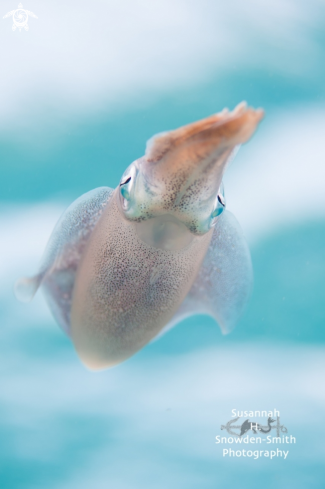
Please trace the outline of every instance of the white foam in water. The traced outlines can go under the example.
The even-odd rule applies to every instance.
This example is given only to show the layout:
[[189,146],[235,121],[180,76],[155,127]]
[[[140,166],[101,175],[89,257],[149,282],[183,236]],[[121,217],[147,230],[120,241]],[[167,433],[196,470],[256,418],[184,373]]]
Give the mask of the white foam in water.
[[[25,204],[21,206],[17,204],[11,206],[5,205],[0,205],[0,225],[2,238],[0,241],[0,290],[2,287],[7,276],[11,276],[15,273],[30,275],[34,275],[37,271],[44,250],[50,235],[57,221],[64,210],[65,206],[61,203],[50,203],[46,202],[39,204]],[[19,279],[19,275],[15,278]]]
[[325,131],[325,106],[315,108],[302,106],[267,115],[261,127],[247,147],[243,147],[225,175],[225,186],[228,208],[236,215],[250,241],[255,241],[279,228],[292,225],[297,225],[324,219],[325,215],[325,198],[324,185],[325,179],[324,148],[323,140]]
[[[268,73],[291,76],[293,84],[297,78],[308,82],[323,61],[322,53],[312,35],[321,17],[321,1],[298,2],[294,0],[279,0],[268,2],[231,0],[226,2],[174,0],[138,1],[129,0],[80,2],[76,0],[48,2],[34,0],[31,8],[38,18],[29,20],[29,33],[11,32],[12,18],[2,19],[9,7],[2,5],[0,43],[7,48],[0,51],[0,67],[11,67],[3,71],[0,80],[1,121],[5,130],[10,120],[17,126],[25,109],[29,110],[40,102],[45,111],[59,102],[64,118],[71,107],[76,111],[85,109],[98,111],[117,100],[120,106],[123,99],[129,107],[141,93],[140,104],[152,94],[165,93],[169,90],[190,85],[222,73],[231,66],[247,71],[268,69]],[[24,79],[19,78],[24,72]]]
[[[77,488],[82,489],[93,487],[100,489],[109,486],[119,489],[145,487],[186,489],[190,487],[228,487],[221,484],[223,480],[237,482],[233,487],[241,487],[239,482],[242,473],[251,474],[263,487],[284,489],[288,485],[279,479],[275,487],[271,482],[274,473],[281,469],[287,472],[294,487],[305,488],[299,483],[306,464],[313,464],[314,474],[319,477],[325,454],[323,440],[324,432],[323,414],[325,407],[325,392],[321,388],[325,366],[324,347],[266,345],[257,343],[218,348],[209,348],[177,356],[167,355],[145,358],[134,358],[118,367],[99,374],[90,374],[73,358],[61,355],[57,362],[35,357],[12,358],[10,352],[2,352],[2,360],[7,366],[7,373],[2,382],[0,397],[6,400],[7,410],[1,421],[19,430],[20,435],[6,451],[13,459],[18,456],[44,464],[55,462],[62,472],[62,480],[51,482],[51,487],[63,489]],[[281,423],[296,440],[296,444],[271,446],[290,451],[283,467],[284,460],[248,459],[229,461],[222,457],[222,447],[215,444],[215,436],[231,436],[219,428],[231,419],[233,410],[279,410]],[[267,444],[251,445],[247,449],[271,449]],[[32,437],[29,430],[30,426],[37,427]],[[66,451],[72,441],[72,449]],[[261,421],[251,417],[251,421]]]

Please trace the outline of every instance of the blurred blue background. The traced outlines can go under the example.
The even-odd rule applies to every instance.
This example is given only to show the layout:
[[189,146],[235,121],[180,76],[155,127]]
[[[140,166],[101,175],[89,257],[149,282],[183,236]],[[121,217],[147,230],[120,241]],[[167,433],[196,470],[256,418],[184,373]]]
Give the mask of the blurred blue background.
[[[1,17],[18,6],[14,0],[2,0],[0,8],[0,227],[1,231],[0,252],[0,489],[77,488],[235,488],[323,488],[325,484],[324,462],[325,366],[325,146],[325,5],[323,0],[224,1],[145,0],[45,2],[25,0],[24,7],[39,17],[29,19],[29,31],[12,31],[12,18]],[[98,186],[116,186],[126,166],[144,153],[145,143],[153,134],[202,118],[227,107],[232,108],[242,100],[266,110],[266,117],[252,141],[241,149],[224,178],[228,207],[238,218],[251,246],[256,285],[244,316],[231,335],[223,336],[211,319],[201,316],[190,318],[120,366],[98,374],[90,373],[81,365],[70,342],[55,324],[40,293],[29,306],[17,303],[12,293],[13,282],[21,275],[34,273],[54,224],[66,206],[83,193]],[[284,447],[290,451],[286,460],[225,458],[215,440],[234,410],[278,409],[282,422],[298,442]]]

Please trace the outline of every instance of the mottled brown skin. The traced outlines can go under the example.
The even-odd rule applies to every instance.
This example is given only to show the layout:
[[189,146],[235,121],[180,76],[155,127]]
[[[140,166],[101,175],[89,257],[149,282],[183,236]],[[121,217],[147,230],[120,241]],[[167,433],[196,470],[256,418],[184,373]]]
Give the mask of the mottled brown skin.
[[193,236],[190,244],[184,250],[171,252],[150,246],[138,238],[135,226],[122,217],[118,207],[116,192],[104,212],[98,225],[95,229],[79,266],[74,290],[71,315],[71,334],[77,351],[82,360],[89,368],[98,369],[114,365],[128,358],[156,336],[173,315],[191,287],[208,248],[212,234],[208,233],[201,238]]
[[[145,156],[134,162],[137,178],[131,190],[130,207],[123,208],[119,187],[115,190],[90,238],[78,268],[73,294],[71,314],[71,334],[77,351],[83,362],[91,369],[100,369],[117,364],[135,353],[159,333],[172,317],[186,296],[194,282],[209,246],[213,231],[207,224],[209,220],[227,162],[235,146],[247,141],[253,133],[264,112],[241,105],[231,113],[224,112],[157,137],[149,142]],[[172,227],[173,238],[166,249],[158,234],[154,234],[154,245],[139,232],[139,223],[156,223],[169,233]]]

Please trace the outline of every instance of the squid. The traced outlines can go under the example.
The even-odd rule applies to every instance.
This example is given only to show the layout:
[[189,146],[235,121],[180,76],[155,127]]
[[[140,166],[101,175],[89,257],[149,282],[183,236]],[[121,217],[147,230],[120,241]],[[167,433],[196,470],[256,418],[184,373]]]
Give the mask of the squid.
[[100,370],[116,365],[130,357],[151,341],[187,317],[196,314],[207,314],[213,318],[224,333],[232,329],[241,315],[250,294],[253,276],[249,249],[236,218],[227,209],[222,179],[227,165],[240,145],[250,140],[263,116],[263,110],[247,107],[246,103],[241,103],[232,111],[225,109],[219,113],[177,129],[155,135],[147,143],[144,156],[137,159],[126,169],[117,188],[101,187],[84,194],[70,205],[56,225],[51,236],[38,272],[35,276],[21,279],[15,285],[16,296],[22,301],[30,301],[40,286],[55,319],[72,341],[83,364],[91,370]]

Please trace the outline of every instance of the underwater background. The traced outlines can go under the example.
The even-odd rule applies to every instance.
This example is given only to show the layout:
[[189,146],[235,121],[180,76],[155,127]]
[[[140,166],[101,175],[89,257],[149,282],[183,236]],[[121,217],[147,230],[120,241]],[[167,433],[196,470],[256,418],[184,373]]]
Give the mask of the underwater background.
[[[226,1],[186,0],[54,1],[24,0],[24,6],[39,18],[28,17],[29,30],[12,31],[13,17],[1,18],[17,7],[17,0],[1,0],[0,7],[0,485],[1,489],[178,488],[325,488],[325,2],[321,0]],[[254,289],[247,310],[234,331],[224,337],[210,317],[192,316],[121,365],[100,373],[91,373],[81,365],[71,343],[55,323],[40,292],[29,306],[16,302],[12,287],[17,277],[34,273],[53,227],[63,210],[81,194],[98,186],[116,187],[125,168],[144,153],[145,143],[153,134],[203,118],[226,107],[232,108],[242,100],[265,109],[267,115],[250,143],[242,147],[224,178],[228,209],[236,215],[250,244],[254,269]],[[280,410],[281,422],[296,439],[296,444],[274,447],[290,451],[286,459],[223,457],[222,446],[215,443],[216,435],[226,436],[220,427],[232,418],[231,410]]]

